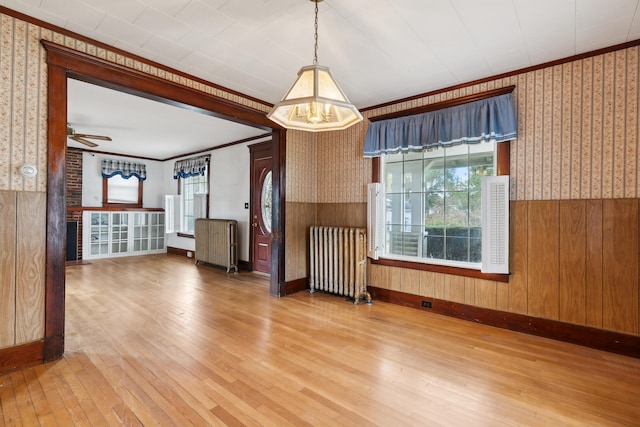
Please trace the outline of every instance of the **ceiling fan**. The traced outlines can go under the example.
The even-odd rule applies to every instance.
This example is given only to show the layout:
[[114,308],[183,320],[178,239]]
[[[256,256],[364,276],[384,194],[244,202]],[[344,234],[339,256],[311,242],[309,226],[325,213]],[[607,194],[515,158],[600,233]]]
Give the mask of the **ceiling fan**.
[[95,147],[99,145],[87,139],[93,139],[107,141],[112,141],[111,137],[100,135],[94,135],[88,134],[76,133],[74,129],[67,124],[67,134],[68,138],[86,145],[90,147]]

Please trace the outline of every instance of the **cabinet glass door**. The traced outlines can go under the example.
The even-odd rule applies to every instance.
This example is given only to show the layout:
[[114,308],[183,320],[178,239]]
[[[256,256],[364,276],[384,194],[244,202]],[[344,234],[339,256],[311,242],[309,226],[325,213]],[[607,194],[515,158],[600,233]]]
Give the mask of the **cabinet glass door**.
[[133,240],[133,252],[148,251],[148,213],[135,213],[134,216],[133,233],[134,231]]
[[159,250],[164,248],[164,239],[165,235],[164,222],[164,213],[150,213],[151,219],[149,229],[149,237],[150,250],[154,251]]
[[129,230],[129,220],[128,213],[112,213],[111,242],[111,253],[115,254],[128,252]]
[[90,220],[90,255],[101,255],[109,253],[109,229],[110,225],[109,220],[109,213],[91,213]]

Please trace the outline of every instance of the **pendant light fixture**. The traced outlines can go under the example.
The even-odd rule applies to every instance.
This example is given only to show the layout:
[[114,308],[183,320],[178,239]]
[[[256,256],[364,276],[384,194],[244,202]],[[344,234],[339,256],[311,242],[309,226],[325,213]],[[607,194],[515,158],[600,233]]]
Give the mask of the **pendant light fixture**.
[[298,77],[281,101],[274,106],[266,117],[286,128],[307,131],[325,131],[345,129],[362,120],[362,115],[348,99],[330,73],[329,68],[319,65],[317,60],[318,40],[318,3],[324,0],[309,0],[315,4],[315,31],[314,60],[312,65],[302,67],[298,73]]

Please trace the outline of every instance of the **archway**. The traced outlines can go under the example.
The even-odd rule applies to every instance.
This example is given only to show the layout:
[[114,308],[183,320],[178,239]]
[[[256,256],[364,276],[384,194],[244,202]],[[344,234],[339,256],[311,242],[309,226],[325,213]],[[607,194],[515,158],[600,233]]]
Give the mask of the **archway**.
[[166,103],[271,131],[273,136],[273,232],[271,266],[270,295],[280,296],[280,284],[284,279],[284,165],[286,132],[273,124],[262,112],[138,71],[46,41],[41,41],[47,52],[48,76],[48,160],[47,183],[47,234],[45,300],[45,337],[43,355],[44,361],[54,360],[61,357],[64,351],[64,325],[66,209],[65,198],[67,95],[67,78],[72,78]]

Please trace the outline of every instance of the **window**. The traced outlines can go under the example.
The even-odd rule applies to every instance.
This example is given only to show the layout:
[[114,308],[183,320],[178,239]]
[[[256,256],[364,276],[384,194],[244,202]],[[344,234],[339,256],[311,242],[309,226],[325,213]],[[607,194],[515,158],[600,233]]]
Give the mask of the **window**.
[[143,181],[146,180],[146,166],[143,164],[131,162],[127,160],[103,159],[101,168],[103,180],[103,189],[102,196],[103,206],[115,206],[136,207],[141,208],[143,204]]
[[202,175],[197,175],[179,179],[179,192],[182,202],[182,216],[181,221],[182,227],[181,232],[192,236],[194,232],[195,218],[206,217],[206,209],[208,205],[208,167]]
[[106,200],[102,200],[104,204],[114,204],[123,205],[121,204],[133,205],[136,207],[142,207],[142,201],[141,199],[143,182],[136,177],[124,178],[120,175],[115,175],[108,178],[103,178],[103,185],[105,188],[104,195],[106,195]]
[[384,220],[385,224],[385,256],[416,261],[479,269],[482,255],[481,177],[494,175],[495,142],[483,142],[476,144],[464,144],[415,153],[388,154],[381,157],[382,176],[385,198]]
[[509,142],[517,137],[517,127],[511,86],[373,118],[367,129],[363,153],[365,157],[378,158],[372,165],[380,165],[371,173],[375,181],[368,186],[368,226],[369,230],[368,255],[375,261],[378,257],[389,258],[376,263],[500,280],[508,279],[509,185]]
[[[179,234],[183,233],[189,236],[193,236],[195,228],[195,218],[208,217],[209,170],[211,155],[202,155],[176,161],[174,164],[174,170],[173,177],[178,180],[178,194],[181,196],[166,196],[166,209],[168,213],[167,229],[173,231],[175,226],[179,223],[180,227],[175,229]],[[174,206],[174,203],[179,199],[181,204]],[[173,212],[177,213],[174,218]]]

